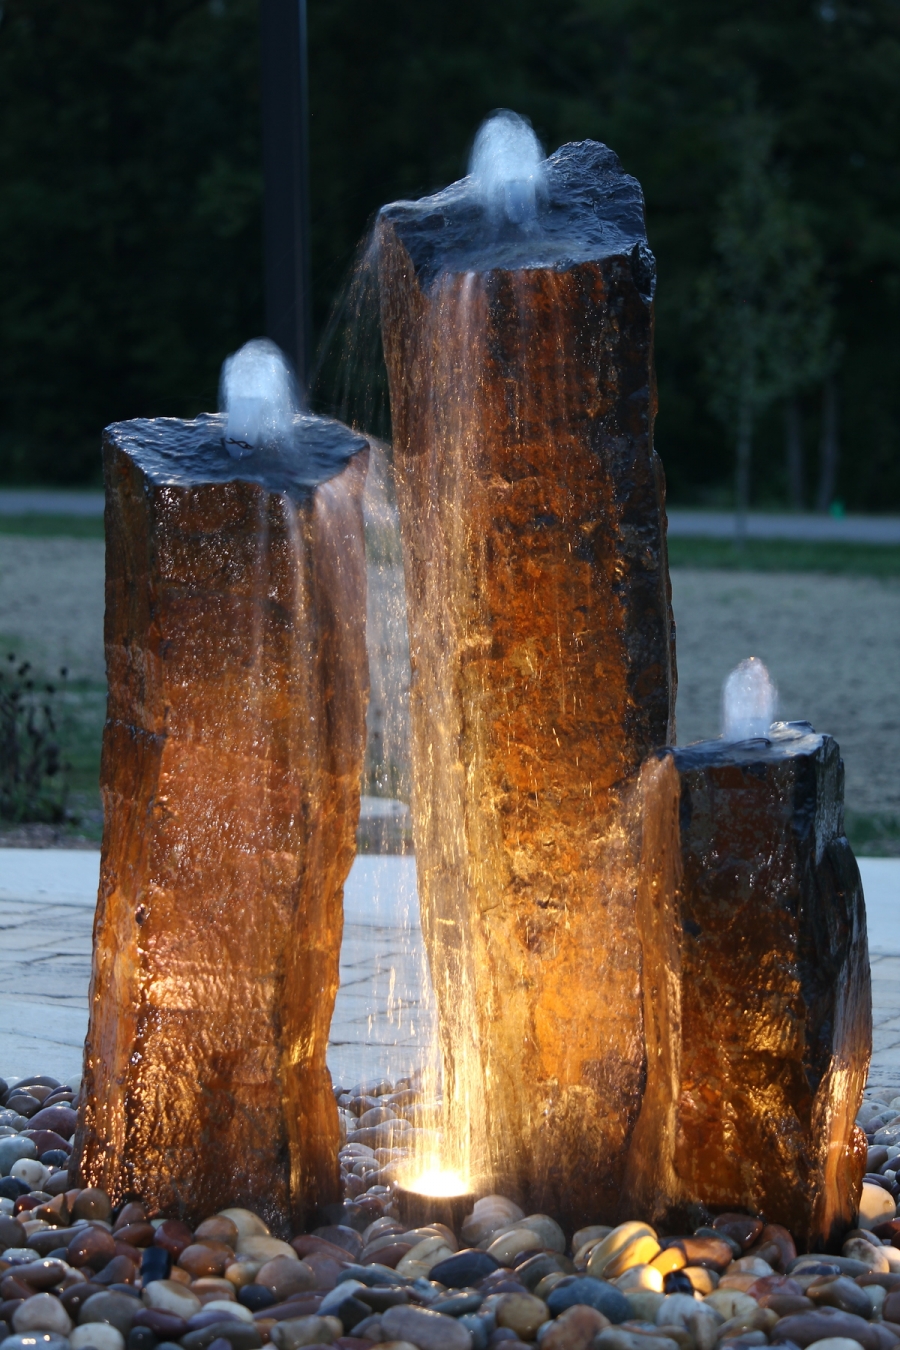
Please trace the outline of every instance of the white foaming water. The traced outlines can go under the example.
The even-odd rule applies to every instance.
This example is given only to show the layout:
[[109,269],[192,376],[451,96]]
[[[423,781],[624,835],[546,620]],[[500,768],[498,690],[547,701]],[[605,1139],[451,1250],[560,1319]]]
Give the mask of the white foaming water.
[[536,221],[538,200],[545,190],[545,174],[543,150],[528,119],[508,110],[499,110],[483,123],[476,136],[469,164],[469,176],[473,187],[483,201],[489,213],[495,217],[505,216],[512,222],[526,227]]
[[241,458],[260,446],[281,444],[288,439],[292,431],[294,415],[300,405],[294,373],[285,355],[275,343],[267,339],[255,339],[248,342],[223,362],[220,380],[220,408],[228,414],[224,445],[233,458]]
[[763,662],[757,658],[751,657],[741,662],[728,676],[723,687],[723,739],[728,743],[767,736],[775,714],[777,699],[777,691]]

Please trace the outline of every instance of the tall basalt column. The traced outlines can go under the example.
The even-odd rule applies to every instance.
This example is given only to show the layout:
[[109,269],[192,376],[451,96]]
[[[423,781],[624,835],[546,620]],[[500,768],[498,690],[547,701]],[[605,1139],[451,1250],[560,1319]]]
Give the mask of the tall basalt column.
[[588,142],[565,147],[547,162],[547,198],[532,229],[493,223],[465,182],[423,201],[384,208],[378,223],[383,335],[388,369],[410,632],[414,832],[424,933],[440,1016],[451,1137],[468,1127],[468,1163],[497,1186],[572,1223],[614,1212],[630,1131],[639,1108],[644,1075],[639,946],[635,932],[633,859],[623,822],[629,785],[650,749],[672,737],[675,677],[661,469],[651,444],[655,399],[652,357],[654,261],[646,245],[641,191],[606,147]]
[[698,1204],[711,1210],[747,1209],[788,1227],[803,1250],[831,1250],[853,1220],[866,1161],[865,1139],[854,1124],[866,1080],[872,1037],[870,982],[864,905],[858,870],[843,829],[843,767],[836,743],[804,723],[777,724],[767,739],[730,744],[718,740],[658,753],[642,772],[643,848],[639,917],[644,946],[648,1079],[643,1108],[634,1136],[621,1214],[639,1213],[671,1230],[699,1220]]
[[361,501],[368,455],[365,442],[338,424],[304,415],[295,419],[295,446],[234,462],[223,449],[221,419],[122,423],[107,430],[104,446],[107,499],[106,650],[110,693],[101,767],[105,822],[85,1067],[86,1098],[73,1155],[73,1175],[118,1197],[135,1190],[162,1212],[195,1221],[228,1204],[246,1204],[281,1231],[339,1195],[336,1151],[340,1131],[325,1056],[338,979],[343,885],[354,855],[367,692],[365,645],[366,582]]

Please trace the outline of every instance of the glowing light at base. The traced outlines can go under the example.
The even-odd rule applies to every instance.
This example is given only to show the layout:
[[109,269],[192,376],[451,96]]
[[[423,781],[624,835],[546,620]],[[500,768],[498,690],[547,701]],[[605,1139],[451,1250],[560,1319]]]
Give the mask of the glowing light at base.
[[438,1198],[449,1198],[469,1194],[472,1184],[458,1171],[436,1167],[420,1173],[412,1178],[404,1179],[401,1183],[406,1190],[413,1193]]

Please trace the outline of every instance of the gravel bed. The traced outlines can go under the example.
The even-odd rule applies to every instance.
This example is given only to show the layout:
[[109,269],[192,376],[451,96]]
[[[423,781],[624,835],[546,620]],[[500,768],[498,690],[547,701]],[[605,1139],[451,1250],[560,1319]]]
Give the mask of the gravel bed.
[[483,1350],[539,1344],[543,1350],[713,1350],[771,1345],[822,1350],[889,1350],[900,1345],[900,1182],[900,1090],[868,1090],[858,1118],[870,1145],[858,1228],[845,1235],[841,1253],[798,1255],[788,1230],[747,1213],[721,1213],[690,1234],[662,1235],[637,1219],[614,1228],[597,1224],[568,1235],[548,1215],[527,1215],[505,1196],[479,1198],[454,1230],[437,1220],[411,1228],[398,1217],[397,1179],[409,1150],[409,1133],[434,1128],[440,1104],[424,1100],[415,1080],[382,1081],[335,1089],[343,1129],[340,1162],[346,1200],[330,1224],[286,1242],[272,1236],[258,1216],[237,1207],[210,1216],[195,1229],[152,1212],[137,1198],[115,1207],[101,1190],[70,1189],[66,1167],[77,1111],[77,1090],[39,1075],[0,1083],[0,1350],[256,1350],[269,1342],[280,1350],[330,1345],[352,1350]]

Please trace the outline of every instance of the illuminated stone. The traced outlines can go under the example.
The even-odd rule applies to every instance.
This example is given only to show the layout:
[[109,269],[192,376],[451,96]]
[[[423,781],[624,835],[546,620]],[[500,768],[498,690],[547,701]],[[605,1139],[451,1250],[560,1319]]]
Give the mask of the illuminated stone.
[[698,1221],[696,1204],[760,1213],[789,1229],[801,1250],[832,1250],[854,1217],[866,1160],[866,1140],[855,1125],[872,1049],[871,998],[864,904],[858,870],[843,830],[843,768],[837,744],[802,722],[774,726],[769,739],[730,744],[717,740],[661,752],[646,765],[640,917],[645,956],[645,1014],[649,1076],[623,1194],[623,1212],[640,1212],[672,1232]]
[[573,1226],[615,1213],[630,1130],[639,1109],[644,1070],[640,978],[628,836],[621,826],[627,785],[650,749],[671,739],[675,684],[661,468],[651,445],[655,398],[652,358],[654,261],[646,245],[641,191],[606,147],[587,141],[561,150],[547,162],[547,208],[534,231],[491,225],[464,182],[424,201],[386,207],[379,219],[383,335],[388,368],[410,631],[414,833],[423,926],[441,1022],[450,1149],[498,1189]]
[[106,647],[110,694],[101,765],[105,823],[85,1065],[85,1103],[73,1154],[73,1175],[117,1198],[137,1191],[152,1209],[197,1223],[225,1205],[247,1205],[280,1230],[295,1228],[315,1205],[339,1200],[338,1122],[325,1055],[338,978],[343,884],[354,855],[367,688],[364,636],[366,588],[361,498],[367,463],[366,443],[335,423],[300,416],[296,455],[259,452],[237,462],[221,447],[222,418],[126,423],[110,429],[105,438],[107,572]]

